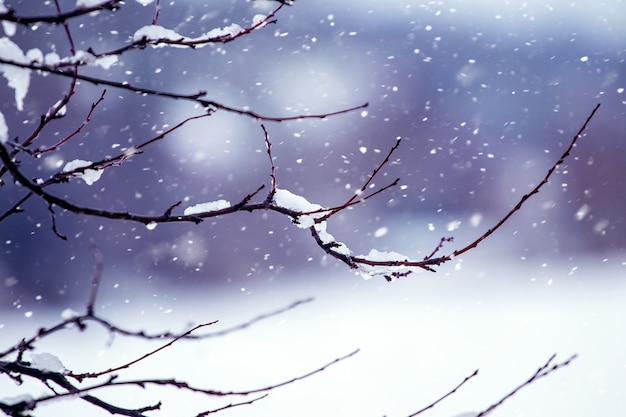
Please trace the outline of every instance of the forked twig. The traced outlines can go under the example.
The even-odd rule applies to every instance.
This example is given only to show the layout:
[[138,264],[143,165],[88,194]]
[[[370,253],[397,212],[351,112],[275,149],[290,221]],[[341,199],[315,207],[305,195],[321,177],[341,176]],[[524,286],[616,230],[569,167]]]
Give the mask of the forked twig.
[[511,391],[495,403],[490,406],[486,409],[475,416],[476,417],[482,417],[488,414],[501,405],[507,400],[516,394],[522,389],[528,386],[537,380],[546,376],[570,364],[578,355],[574,355],[562,362],[551,365],[552,361],[556,358],[556,354],[553,354],[547,361],[545,364],[538,368],[538,370],[529,378]]
[[525,194],[513,208],[491,228],[471,243],[463,248],[455,251],[450,255],[446,257],[450,259],[466,252],[469,250],[474,248],[481,242],[492,234],[504,224],[513,214],[519,210],[526,201],[540,190],[548,181],[559,165],[561,165],[570,154],[579,139],[602,104],[598,103],[588,117],[582,126],[573,138],[565,151],[558,160],[554,163],[540,183],[536,186],[527,194]]
[[178,341],[193,333],[195,331],[201,328],[215,324],[217,321],[203,323],[195,326],[191,329],[161,346],[145,354],[138,358],[126,363],[113,368],[98,372],[90,372],[78,374],[70,373],[68,375],[80,381],[86,378],[94,378],[115,372],[123,369],[127,369],[133,365],[140,362],[157,353],[169,347]]

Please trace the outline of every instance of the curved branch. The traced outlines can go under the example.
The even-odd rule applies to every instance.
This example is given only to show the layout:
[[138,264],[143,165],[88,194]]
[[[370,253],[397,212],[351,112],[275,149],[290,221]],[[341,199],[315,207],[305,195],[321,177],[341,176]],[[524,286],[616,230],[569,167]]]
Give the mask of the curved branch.
[[250,117],[257,120],[280,122],[308,119],[323,119],[360,110],[368,107],[369,103],[365,103],[352,107],[325,113],[313,114],[302,114],[294,116],[269,116],[258,113],[254,111],[225,105],[215,101],[201,98],[207,94],[205,90],[192,94],[184,94],[174,93],[135,86],[129,83],[110,80],[79,74],[72,71],[64,70],[44,65],[38,65],[30,63],[21,63],[16,61],[0,58],[0,64],[4,64],[26,69],[67,77],[76,80],[84,81],[96,85],[106,85],[114,88],[151,96],[163,97],[173,99],[190,101],[200,105],[205,108],[207,112],[212,113],[219,110]]

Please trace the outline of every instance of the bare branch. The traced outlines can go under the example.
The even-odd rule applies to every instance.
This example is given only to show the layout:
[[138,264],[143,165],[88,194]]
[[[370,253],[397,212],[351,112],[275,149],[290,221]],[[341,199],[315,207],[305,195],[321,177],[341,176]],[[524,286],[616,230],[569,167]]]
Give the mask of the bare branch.
[[546,376],[560,369],[569,365],[578,355],[574,355],[562,362],[554,364],[551,362],[556,358],[556,354],[553,354],[544,365],[541,366],[532,376],[503,397],[497,402],[493,404],[483,411],[476,415],[476,417],[482,417],[490,413],[516,394],[522,389],[530,385],[537,380]]
[[451,390],[435,401],[412,414],[407,417],[413,417],[418,415],[432,408],[448,397],[455,393],[457,390],[471,379],[478,375],[479,370],[477,369],[471,374],[464,378],[464,380]]
[[72,132],[60,140],[55,144],[49,147],[37,150],[31,153],[35,155],[39,155],[41,154],[58,150],[61,146],[80,133],[83,128],[90,122],[94,111],[99,104],[103,101],[105,96],[106,90],[103,90],[100,96],[90,107],[90,109],[82,123]]
[[314,114],[303,114],[292,116],[271,116],[263,115],[254,111],[225,105],[212,100],[207,100],[202,98],[207,94],[204,90],[193,94],[184,94],[174,93],[135,86],[129,83],[108,80],[103,78],[99,78],[76,73],[72,71],[57,69],[49,66],[27,63],[22,63],[11,60],[0,58],[0,64],[10,65],[21,68],[25,68],[66,77],[77,80],[84,81],[96,85],[106,85],[117,89],[129,91],[149,96],[154,96],[180,100],[190,101],[201,105],[209,113],[220,110],[245,116],[258,120],[277,122],[282,122],[307,119],[324,119],[335,116],[352,112],[366,108],[370,104],[366,103],[352,107],[330,112]]
[[276,191],[276,187],[277,183],[276,179],[274,162],[271,150],[272,145],[270,141],[268,131],[262,123],[261,127],[264,133],[264,136],[266,147],[267,152],[269,159],[271,171],[270,172],[271,184],[271,188],[266,200],[267,202],[271,202],[273,198]]
[[217,321],[203,323],[196,326],[165,344],[154,350],[147,353],[136,359],[122,365],[99,372],[90,372],[79,374],[69,373],[68,375],[80,381],[86,378],[93,378],[108,374],[124,369],[126,369],[137,363],[142,361],[151,356],[169,347],[179,340],[182,339],[191,334],[195,331],[201,328],[215,324]]
[[504,224],[514,213],[518,211],[529,198],[538,193],[543,186],[548,183],[550,178],[559,165],[561,165],[569,156],[579,138],[581,138],[583,133],[600,107],[601,103],[598,103],[593,110],[577,133],[573,138],[565,151],[558,160],[554,163],[540,183],[527,194],[523,196],[513,208],[491,228],[473,242],[461,249],[455,251],[446,257],[440,258],[441,260],[458,256],[477,246],[481,242],[492,234]]

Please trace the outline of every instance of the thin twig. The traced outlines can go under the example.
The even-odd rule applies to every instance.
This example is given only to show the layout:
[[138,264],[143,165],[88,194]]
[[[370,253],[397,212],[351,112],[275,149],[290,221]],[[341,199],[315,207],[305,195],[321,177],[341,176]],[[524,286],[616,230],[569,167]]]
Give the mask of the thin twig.
[[504,224],[513,214],[519,210],[528,199],[539,192],[542,187],[546,184],[559,165],[561,165],[570,154],[576,143],[586,129],[591,120],[599,109],[601,104],[599,102],[593,110],[577,133],[573,138],[565,151],[558,160],[554,163],[540,183],[527,194],[523,196],[515,206],[491,228],[471,243],[463,248],[455,251],[446,258],[452,258],[460,255],[477,246],[481,242],[492,234]]
[[161,97],[180,100],[191,101],[200,105],[206,109],[209,113],[220,110],[245,116],[258,120],[277,122],[282,122],[309,119],[324,119],[335,116],[352,112],[366,108],[369,104],[365,103],[352,107],[330,112],[314,114],[303,114],[292,116],[271,116],[263,115],[254,111],[225,105],[215,101],[200,98],[206,95],[206,91],[200,91],[193,94],[184,94],[174,93],[135,86],[129,83],[109,80],[104,78],[93,77],[75,73],[71,71],[57,69],[49,66],[29,63],[21,63],[16,61],[0,58],[0,64],[4,64],[57,75],[87,82],[96,85],[106,85],[118,89],[130,91],[144,95]]
[[477,369],[470,375],[464,378],[464,380],[451,390],[438,399],[427,406],[419,410],[414,413],[409,415],[408,417],[414,417],[432,408],[445,399],[456,392],[458,389],[471,379],[478,375],[479,370]]
[[108,374],[124,369],[126,369],[137,363],[142,361],[151,356],[169,347],[179,340],[184,338],[199,329],[217,323],[217,321],[203,323],[196,326],[165,344],[147,353],[136,359],[113,368],[98,372],[91,372],[79,374],[70,373],[68,375],[80,381],[86,378],[93,378]]
[[574,355],[562,362],[554,364],[550,366],[552,362],[555,358],[557,354],[553,354],[547,361],[545,364],[538,368],[538,370],[529,378],[511,391],[495,403],[490,406],[486,409],[475,416],[476,417],[482,417],[488,414],[501,405],[507,400],[518,393],[522,389],[530,385],[537,380],[546,376],[570,364],[578,355]]
[[269,138],[269,134],[267,130],[263,124],[260,125],[264,133],[264,138],[267,152],[269,159],[271,171],[270,172],[271,184],[271,188],[266,201],[271,202],[273,198],[276,191],[277,182],[275,172],[275,167],[273,158],[271,150],[272,145]]

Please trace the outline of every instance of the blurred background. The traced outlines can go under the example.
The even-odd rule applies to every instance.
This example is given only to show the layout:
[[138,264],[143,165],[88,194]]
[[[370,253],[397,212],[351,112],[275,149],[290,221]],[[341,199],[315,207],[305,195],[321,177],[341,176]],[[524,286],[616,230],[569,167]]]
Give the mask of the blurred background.
[[[612,411],[625,386],[626,358],[618,350],[625,311],[621,305],[626,257],[626,164],[626,31],[623,26],[626,4],[619,0],[549,4],[537,1],[358,1],[326,2],[299,0],[276,15],[277,22],[230,43],[197,49],[149,48],[124,53],[112,68],[86,67],[82,73],[152,89],[190,94],[205,89],[210,100],[270,116],[321,114],[368,103],[367,109],[320,120],[264,122],[272,140],[278,185],[326,207],[343,203],[361,186],[399,137],[403,143],[375,182],[377,188],[400,178],[400,185],[332,219],[328,231],[359,255],[372,249],[393,250],[420,259],[433,251],[442,236],[456,238],[442,249],[445,253],[464,246],[493,225],[543,178],[598,102],[603,104],[569,159],[559,168],[548,185],[503,227],[475,250],[439,268],[437,274],[419,273],[395,283],[362,280],[344,265],[326,257],[307,233],[276,213],[240,213],[193,224],[163,224],[150,231],[142,225],[81,216],[56,209],[57,228],[69,238],[63,242],[52,231],[47,205],[33,198],[0,223],[0,336],[8,345],[17,341],[15,332],[54,319],[63,308],[83,309],[94,265],[87,247],[95,243],[104,253],[105,274],[100,307],[124,322],[147,326],[166,311],[178,311],[177,322],[200,321],[199,304],[210,310],[210,318],[244,319],[299,298],[318,297],[299,322],[328,329],[332,322],[340,333],[377,313],[379,337],[392,343],[379,350],[382,357],[398,347],[415,317],[429,317],[428,326],[416,325],[426,340],[406,339],[404,347],[417,344],[433,354],[433,371],[449,389],[461,378],[436,373],[449,361],[477,368],[504,354],[506,365],[524,356],[509,377],[520,382],[557,348],[566,354],[589,349],[592,358],[613,359],[581,365],[578,382],[591,391],[557,384],[570,403],[592,393],[587,409],[576,403],[566,415],[588,415],[603,403]],[[221,112],[185,125],[120,166],[106,170],[99,181],[90,186],[77,179],[48,190],[75,203],[112,210],[159,214],[181,199],[184,207],[221,198],[235,203],[264,183],[268,186],[270,169],[260,122],[238,115]],[[20,168],[30,177],[48,178],[74,158],[96,161],[147,140],[202,110],[188,102],[148,97],[110,88],[83,130],[60,150],[37,159],[20,156]],[[255,14],[268,14],[277,4],[265,1],[183,2],[161,5],[159,24],[190,38],[234,22],[246,27]],[[127,1],[116,13],[102,12],[69,22],[76,48],[100,53],[123,46],[137,29],[152,22],[156,4]],[[1,109],[12,137],[28,137],[44,113],[68,90],[68,79],[33,74],[23,111],[16,111],[13,90],[0,80]],[[64,118],[49,124],[36,146],[51,145],[78,127],[104,88],[81,82]],[[34,48],[68,57],[70,49],[62,27],[42,25],[18,29],[11,39],[25,51]],[[52,4],[4,0],[21,15],[53,15]],[[0,207],[4,212],[25,193],[5,174]],[[364,328],[348,344],[367,347],[373,330]],[[502,336],[485,330],[496,327],[496,333],[509,329],[521,339],[501,347]],[[317,338],[304,344],[312,350],[342,354]],[[545,405],[559,396],[555,393],[526,415],[555,415]],[[617,349],[607,356],[598,352],[598,334],[615,336],[600,345]],[[431,342],[439,336],[447,349],[444,360]],[[528,338],[545,342],[526,358]],[[464,347],[469,339],[478,352],[475,363]],[[411,404],[425,404],[407,391]],[[495,400],[491,386],[480,391]],[[316,322],[323,310],[334,314]],[[317,356],[301,347],[307,360]],[[67,11],[75,2],[60,2]]]

